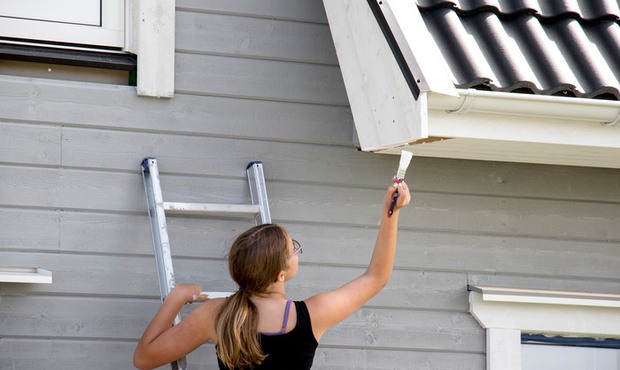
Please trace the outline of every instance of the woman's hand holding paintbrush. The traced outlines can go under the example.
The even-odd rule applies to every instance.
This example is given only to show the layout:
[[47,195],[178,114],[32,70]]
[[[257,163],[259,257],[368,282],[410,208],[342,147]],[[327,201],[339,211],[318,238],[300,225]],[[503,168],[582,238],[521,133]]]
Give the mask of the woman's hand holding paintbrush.
[[[407,186],[404,183],[405,174],[410,162],[412,157],[412,153],[407,151],[402,150],[399,165],[397,172],[393,179],[394,186]],[[388,212],[388,217],[391,217],[397,205],[399,196],[399,191],[397,187],[392,196]],[[409,203],[409,197],[406,201],[407,204]],[[405,204],[401,204],[400,207],[404,206]],[[407,190],[407,194],[409,194],[408,189]]]

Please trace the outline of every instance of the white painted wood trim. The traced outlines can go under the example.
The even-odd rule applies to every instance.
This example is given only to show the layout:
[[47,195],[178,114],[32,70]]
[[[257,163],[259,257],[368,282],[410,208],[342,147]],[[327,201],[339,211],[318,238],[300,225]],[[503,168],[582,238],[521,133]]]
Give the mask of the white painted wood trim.
[[106,0],[57,0],[52,2],[45,0],[21,0],[19,1],[4,1],[0,2],[0,13],[3,16],[20,19],[27,19],[51,22],[56,22],[100,26],[101,8],[105,8]]
[[486,351],[487,369],[516,370],[521,370],[521,331],[517,329],[497,328],[487,328],[486,333]]
[[[125,0],[105,0],[102,5],[101,14],[101,24],[78,24],[67,21],[52,21],[33,19],[0,17],[0,36],[36,41],[43,40],[53,42],[59,42],[120,48],[125,46],[124,33],[125,29],[124,4]],[[35,4],[26,4],[26,7],[38,6]],[[66,7],[61,9],[66,12]],[[133,2],[128,0],[127,4]],[[44,4],[51,3],[43,1]]]
[[414,99],[413,95],[366,1],[352,0],[323,0],[336,50],[361,147],[365,150],[372,151],[379,148],[400,146],[427,136],[427,93],[421,93],[418,100]]
[[175,51],[175,0],[135,0],[126,2],[129,25],[127,27],[127,50],[137,55],[137,93],[142,96],[161,97],[172,97],[174,93]]
[[409,0],[375,0],[379,4],[385,18],[413,75],[417,79],[420,90],[457,97],[460,96],[449,74],[449,68],[439,49],[425,25],[416,3]]
[[[487,331],[487,370],[520,370],[520,332],[558,335],[571,335],[610,338],[620,338],[620,295],[582,292],[537,290],[496,287],[470,287],[470,311],[473,316]],[[519,360],[519,367],[511,367],[510,363],[516,360],[517,355]]]
[[46,270],[34,267],[0,267],[0,283],[33,283],[48,284],[52,283],[52,275],[51,271]]
[[[529,96],[508,93],[459,90],[462,95],[459,99],[429,93],[428,136],[437,140],[413,143],[406,148],[418,156],[547,164],[610,168],[620,168],[620,125],[611,124],[620,116],[620,102],[561,97]],[[399,154],[400,150],[385,147],[376,151],[388,154]]]
[[483,301],[523,303],[544,304],[553,304],[577,306],[610,307],[620,308],[620,294],[610,294],[582,292],[556,291],[525,289],[477,286],[470,289],[482,293]]

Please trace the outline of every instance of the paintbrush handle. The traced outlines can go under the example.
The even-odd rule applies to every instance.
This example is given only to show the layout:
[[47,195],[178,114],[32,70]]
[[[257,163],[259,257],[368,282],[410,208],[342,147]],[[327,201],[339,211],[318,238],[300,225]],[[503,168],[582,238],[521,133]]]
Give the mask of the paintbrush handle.
[[397,200],[399,196],[398,190],[396,190],[393,195],[388,213],[388,217],[391,217],[394,211],[395,205],[396,207]]
[[[388,217],[391,217],[394,211],[399,195],[398,189],[398,187],[393,194],[392,197],[389,210],[388,213]],[[398,185],[403,182],[403,179],[396,176],[393,178],[393,182],[395,186]]]

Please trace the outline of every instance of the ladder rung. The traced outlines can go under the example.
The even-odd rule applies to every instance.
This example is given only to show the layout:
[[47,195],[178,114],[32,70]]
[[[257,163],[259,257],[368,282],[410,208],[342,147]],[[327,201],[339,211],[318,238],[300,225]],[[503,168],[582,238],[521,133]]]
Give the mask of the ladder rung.
[[207,295],[209,299],[222,298],[226,298],[234,294],[234,292],[214,292],[204,291],[200,293],[203,295]]
[[259,205],[231,204],[192,203],[170,202],[163,202],[164,209],[167,213],[181,215],[219,215],[224,214],[231,215],[229,214],[244,216],[252,216],[257,215],[260,211]]

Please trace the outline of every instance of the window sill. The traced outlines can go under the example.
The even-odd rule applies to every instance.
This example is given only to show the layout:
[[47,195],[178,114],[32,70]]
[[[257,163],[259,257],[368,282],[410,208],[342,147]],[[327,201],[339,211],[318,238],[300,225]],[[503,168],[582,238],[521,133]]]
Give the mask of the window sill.
[[0,283],[27,283],[50,284],[52,283],[52,272],[50,271],[34,267],[0,267]]
[[47,47],[32,45],[22,45],[7,43],[0,43],[0,59],[27,62],[32,62],[64,65],[130,71],[136,70],[137,66],[137,59],[135,55],[111,51],[110,52],[73,49],[67,49],[52,47]]

